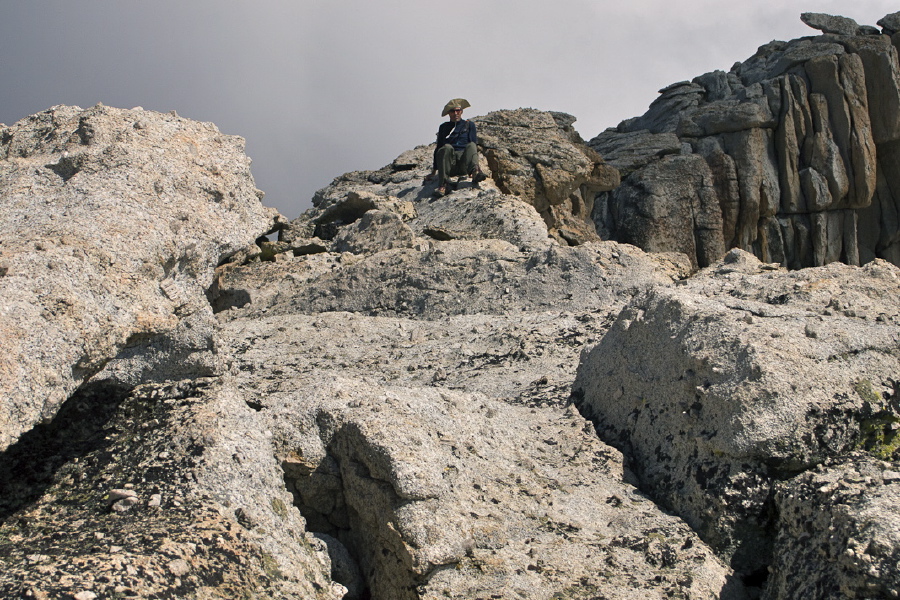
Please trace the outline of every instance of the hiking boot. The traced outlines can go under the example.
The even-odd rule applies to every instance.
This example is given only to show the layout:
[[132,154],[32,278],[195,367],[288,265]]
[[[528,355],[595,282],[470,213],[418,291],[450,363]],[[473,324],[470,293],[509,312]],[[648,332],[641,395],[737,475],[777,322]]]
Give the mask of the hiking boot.
[[447,187],[442,185],[437,188],[433,191],[432,196],[439,198],[445,196],[447,192],[446,188]]
[[479,187],[479,184],[487,179],[487,177],[480,169],[470,175],[472,183],[474,187]]

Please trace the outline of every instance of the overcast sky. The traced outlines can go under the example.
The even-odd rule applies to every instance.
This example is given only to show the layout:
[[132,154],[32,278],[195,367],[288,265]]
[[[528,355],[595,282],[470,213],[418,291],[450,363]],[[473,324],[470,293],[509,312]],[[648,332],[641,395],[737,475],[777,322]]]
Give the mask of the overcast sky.
[[567,112],[577,117],[576,127],[585,140],[629,117],[642,115],[661,87],[748,59],[759,45],[818,33],[802,24],[798,15],[805,11],[845,15],[869,26],[900,7],[896,0],[555,0],[191,0],[0,0],[0,122],[8,124],[57,104],[141,107],[214,123],[224,132],[245,137],[257,186],[267,193],[264,202],[292,218],[309,207],[314,192],[345,171],[379,169],[407,149],[433,141],[445,101],[463,96],[473,104],[464,116],[471,117],[497,110],[526,107]]

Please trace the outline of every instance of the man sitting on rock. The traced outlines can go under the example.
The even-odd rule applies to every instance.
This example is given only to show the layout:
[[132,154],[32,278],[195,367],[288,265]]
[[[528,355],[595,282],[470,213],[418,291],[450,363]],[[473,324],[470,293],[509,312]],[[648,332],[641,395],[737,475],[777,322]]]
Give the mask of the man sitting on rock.
[[452,176],[470,176],[475,187],[486,178],[478,166],[476,125],[471,121],[462,119],[462,111],[470,106],[469,102],[461,97],[448,101],[443,110],[442,116],[449,116],[450,120],[440,125],[437,135],[437,145],[434,156],[433,170],[427,180],[433,179],[436,173],[438,177],[438,186],[434,192],[434,196],[441,197],[447,193],[448,178]]

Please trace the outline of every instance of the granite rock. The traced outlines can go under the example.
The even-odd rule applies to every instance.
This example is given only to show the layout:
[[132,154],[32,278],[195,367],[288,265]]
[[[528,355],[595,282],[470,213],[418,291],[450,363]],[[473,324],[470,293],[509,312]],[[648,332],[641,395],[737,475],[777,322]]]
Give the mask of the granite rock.
[[0,307],[0,448],[4,448],[37,423],[51,419],[64,400],[122,350],[152,344],[163,336],[171,337],[152,352],[172,352],[184,358],[184,370],[206,375],[215,370],[214,341],[193,339],[182,345],[185,336],[175,333],[182,321],[209,308],[204,294],[218,262],[272,227],[275,211],[262,206],[240,138],[223,135],[212,125],[143,110],[120,110],[99,105],[88,109],[58,106],[0,130]]
[[865,454],[830,461],[801,476],[777,485],[775,499],[778,510],[778,532],[773,571],[765,598],[862,597],[894,598],[900,588],[900,572],[896,567],[900,554],[900,475],[896,462],[883,462]]
[[593,419],[602,438],[625,452],[645,491],[681,516],[738,571],[749,576],[772,563],[772,494],[775,484],[861,447],[896,461],[892,441],[900,413],[896,400],[896,375],[900,362],[900,270],[885,261],[874,261],[861,270],[839,264],[787,273],[734,249],[720,263],[702,271],[680,286],[654,289],[636,298],[619,316],[605,337],[583,357],[573,390],[583,413]]

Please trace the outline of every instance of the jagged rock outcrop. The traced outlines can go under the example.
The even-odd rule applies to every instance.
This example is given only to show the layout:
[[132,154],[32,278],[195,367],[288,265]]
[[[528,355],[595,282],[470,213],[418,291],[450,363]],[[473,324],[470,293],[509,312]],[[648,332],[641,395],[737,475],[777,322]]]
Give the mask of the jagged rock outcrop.
[[[531,247],[548,243],[548,235],[563,245],[576,245],[589,241],[599,241],[591,216],[594,196],[599,192],[613,189],[619,182],[618,172],[584,143],[572,127],[575,118],[563,113],[518,109],[491,113],[473,120],[478,125],[481,168],[491,177],[476,190],[463,179],[457,185],[457,191],[440,200],[429,199],[435,185],[422,181],[431,172],[434,145],[422,146],[404,153],[381,170],[347,173],[317,193],[313,200],[314,210],[307,212],[283,231],[282,240],[299,246],[312,237],[331,240],[339,228],[353,223],[367,211],[377,207],[395,207],[404,202],[408,204],[401,214],[415,232],[439,239],[467,239],[490,238],[505,230],[522,227],[520,245]],[[497,212],[492,215],[481,208],[475,215],[481,223],[467,222],[473,202],[495,206]],[[415,214],[408,210],[410,202],[416,202]],[[521,202],[533,207],[536,212],[529,211]]]
[[[768,568],[781,579],[794,581],[795,572],[781,573],[784,563],[772,560],[774,537],[793,516],[771,498],[776,484],[857,449],[865,449],[887,460],[898,460],[897,425],[900,421],[897,373],[900,363],[900,269],[880,260],[858,269],[839,264],[787,273],[734,249],[722,262],[699,273],[679,287],[657,288],[635,299],[620,315],[603,340],[584,357],[574,388],[583,413],[592,417],[602,438],[630,455],[642,488],[687,520],[737,570],[746,574]],[[776,545],[776,556],[789,551]],[[773,524],[774,515],[779,514],[780,526]],[[865,582],[864,571],[854,575]]]
[[851,19],[804,12],[803,22],[824,31],[825,35],[763,45],[754,56],[726,72],[716,71],[666,87],[644,115],[624,122],[592,139],[588,144],[624,174],[622,186],[597,198],[593,214],[600,237],[637,244],[647,251],[684,251],[700,267],[715,263],[728,248],[737,247],[753,253],[765,262],[776,262],[792,268],[818,266],[836,261],[859,265],[880,257],[900,265],[900,226],[896,179],[899,175],[894,158],[900,134],[900,68],[889,17],[885,18],[884,36],[876,28],[859,26]]
[[[221,134],[214,126],[147,111],[114,109],[99,105],[89,109],[58,106],[0,130],[0,329],[0,450],[37,423],[52,418],[66,397],[125,348],[157,355],[169,354],[166,377],[174,377],[172,354],[185,375],[214,374],[217,360],[207,336],[195,334],[213,318],[204,294],[218,262],[272,227],[275,212],[260,205],[261,194],[254,186],[241,138]],[[196,329],[187,332],[180,324],[190,322]]]

